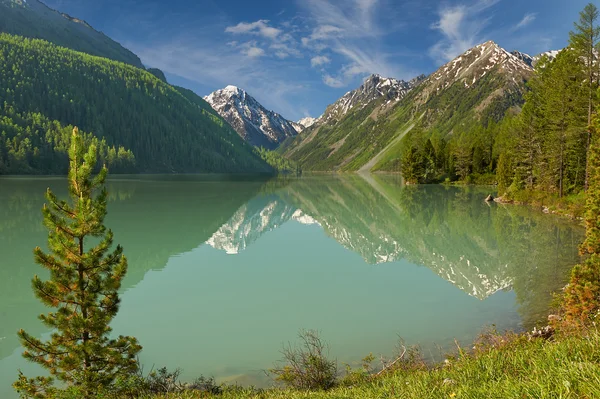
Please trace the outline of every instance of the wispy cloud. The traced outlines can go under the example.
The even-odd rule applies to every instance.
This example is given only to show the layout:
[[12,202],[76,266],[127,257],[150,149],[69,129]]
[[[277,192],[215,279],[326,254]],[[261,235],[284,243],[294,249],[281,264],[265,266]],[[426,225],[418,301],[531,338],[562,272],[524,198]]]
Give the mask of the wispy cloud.
[[265,51],[262,48],[254,46],[250,46],[242,50],[242,53],[247,56],[252,58],[256,57],[260,57],[265,55]]
[[438,19],[435,23],[431,25],[431,28],[438,31],[442,34],[443,38],[430,48],[429,52],[431,56],[437,60],[442,62],[449,61],[470,48],[483,41],[482,34],[483,29],[488,25],[491,17],[483,17],[483,13],[499,2],[499,0],[480,0],[470,5],[458,5],[442,7],[438,12]]
[[262,19],[255,22],[243,22],[225,28],[225,33],[232,34],[239,36],[247,36],[260,37],[261,42],[253,41],[254,45],[252,49],[245,47],[240,47],[242,54],[255,57],[268,55],[266,49],[272,50],[269,54],[280,59],[285,59],[291,56],[302,57],[301,52],[298,50],[299,44],[290,32],[286,31],[292,29],[293,25],[289,24],[280,28],[269,25],[270,21]]
[[312,67],[316,67],[331,63],[331,59],[328,57],[323,55],[321,56],[316,56],[311,59],[311,63]]
[[[301,7],[308,12],[309,17],[308,21],[313,27],[301,40],[302,45],[312,53],[311,65],[323,67],[327,64],[328,68],[322,70],[323,83],[331,87],[343,87],[353,83],[356,76],[378,73],[389,76],[397,76],[402,75],[403,69],[397,60],[392,61],[390,55],[383,50],[381,44],[391,24],[396,30],[400,24],[397,20],[392,24],[382,22],[385,18],[388,2],[381,0],[353,0],[342,2],[335,2],[331,0],[298,0]],[[336,54],[340,62],[319,62],[324,51]]]
[[521,20],[521,21],[514,26],[511,30],[511,32],[514,32],[525,27],[529,25],[536,20],[537,16],[537,13],[527,13]]
[[225,32],[229,33],[238,34],[251,34],[260,36],[274,40],[282,33],[282,31],[269,25],[269,20],[260,20],[251,23],[241,22],[234,26],[230,26],[225,29]]

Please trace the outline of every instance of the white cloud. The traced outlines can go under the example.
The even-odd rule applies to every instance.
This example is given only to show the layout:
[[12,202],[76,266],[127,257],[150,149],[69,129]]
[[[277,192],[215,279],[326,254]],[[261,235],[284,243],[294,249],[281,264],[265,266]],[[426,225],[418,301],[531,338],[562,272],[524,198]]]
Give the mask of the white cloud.
[[522,19],[519,23],[514,26],[511,30],[513,32],[517,30],[521,29],[527,26],[536,20],[538,14],[534,13],[527,13]]
[[[251,23],[241,22],[234,26],[228,26],[224,32],[239,35],[243,35],[258,36],[259,43],[252,50],[246,47],[242,47],[242,54],[254,57],[263,56],[267,55],[267,49],[270,50],[268,55],[273,55],[280,59],[285,59],[291,56],[296,57],[302,57],[302,53],[298,50],[299,44],[292,34],[281,29],[270,26],[268,20],[262,19]],[[293,25],[290,22],[285,29],[289,30],[293,29]]]
[[267,20],[260,20],[251,23],[241,22],[234,26],[230,26],[225,29],[225,32],[229,33],[238,34],[252,34],[264,37],[273,40],[277,39],[282,32],[280,29],[275,28],[268,25],[269,21]]
[[285,59],[291,56],[298,57],[302,57],[301,52],[296,48],[295,44],[292,39],[287,39],[286,42],[280,42],[274,43],[269,46],[270,49],[275,51],[276,56],[281,59]]
[[489,23],[489,18],[485,18],[481,14],[500,1],[498,0],[480,0],[470,5],[463,5],[447,6],[440,9],[438,13],[439,20],[431,26],[433,30],[438,30],[444,37],[428,50],[430,55],[440,61],[449,61],[480,42],[485,41],[480,37],[483,29]]
[[242,54],[244,54],[249,57],[253,58],[256,57],[260,57],[265,55],[265,51],[261,48],[253,46],[251,46],[242,50]]
[[321,66],[327,64],[328,64],[332,61],[331,60],[329,57],[325,56],[316,56],[311,59],[311,66],[314,67]]

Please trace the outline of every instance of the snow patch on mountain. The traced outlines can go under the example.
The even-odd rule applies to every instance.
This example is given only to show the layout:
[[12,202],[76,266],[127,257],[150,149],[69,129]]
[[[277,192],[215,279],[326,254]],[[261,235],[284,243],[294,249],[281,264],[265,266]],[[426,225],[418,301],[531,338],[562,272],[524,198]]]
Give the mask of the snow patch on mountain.
[[427,79],[427,84],[428,90],[423,94],[427,96],[434,92],[439,92],[448,88],[457,82],[462,82],[466,88],[472,87],[494,69],[496,71],[510,78],[506,81],[511,81],[516,85],[525,80],[532,73],[533,69],[524,59],[527,54],[521,53],[517,55],[511,53],[502,48],[492,41],[488,41],[473,48],[468,50],[460,56],[441,67]]
[[304,127],[304,128],[308,128],[312,126],[317,120],[317,118],[309,117],[305,117],[296,122],[298,124]]
[[328,106],[324,114],[315,121],[319,123],[326,123],[344,116],[351,110],[358,106],[363,108],[373,101],[385,97],[390,102],[396,102],[402,99],[425,78],[424,74],[408,82],[403,80],[399,80],[392,78],[386,78],[377,74],[373,74],[367,78],[364,82],[358,89],[348,92],[332,105]]

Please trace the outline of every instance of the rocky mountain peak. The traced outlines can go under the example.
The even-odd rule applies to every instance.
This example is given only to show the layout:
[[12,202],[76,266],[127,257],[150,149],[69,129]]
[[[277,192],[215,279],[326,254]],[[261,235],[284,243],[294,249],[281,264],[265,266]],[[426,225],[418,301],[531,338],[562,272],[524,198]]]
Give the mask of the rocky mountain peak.
[[532,67],[519,56],[512,54],[501,47],[493,41],[489,41],[476,46],[468,50],[453,60],[441,67],[428,78],[428,84],[429,88],[437,91],[443,90],[451,86],[458,81],[462,81],[467,88],[472,86],[481,79],[485,77],[492,69],[496,69],[501,73],[509,76],[514,82],[521,81],[532,72]]
[[229,85],[222,89],[215,91],[204,98],[223,118],[229,122],[239,135],[251,144],[255,146],[260,146],[271,149],[275,148],[288,137],[295,136],[298,132],[299,127],[295,127],[294,124],[280,115],[263,107],[256,99],[251,96],[244,90],[233,85]]
[[317,118],[310,117],[306,117],[301,119],[296,123],[300,125],[301,125],[305,128],[307,128],[313,125],[317,120]]
[[533,65],[534,61],[534,57],[533,57],[528,54],[520,52],[515,50],[511,52],[511,54],[518,58],[529,66],[531,67],[535,66]]
[[408,82],[406,81],[383,77],[378,74],[372,74],[366,78],[360,87],[347,93],[337,101],[328,107],[325,112],[317,121],[320,123],[326,123],[340,118],[356,107],[365,107],[373,101],[384,98],[391,102],[397,102],[403,98],[415,87],[423,80],[424,76],[415,78]]

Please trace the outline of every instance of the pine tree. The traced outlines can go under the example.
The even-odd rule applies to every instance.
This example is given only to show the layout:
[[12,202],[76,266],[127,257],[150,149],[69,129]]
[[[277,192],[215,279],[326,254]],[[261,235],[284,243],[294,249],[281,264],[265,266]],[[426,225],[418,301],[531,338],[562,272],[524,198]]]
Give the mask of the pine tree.
[[574,183],[568,179],[567,166],[574,163],[572,159],[579,160],[584,164],[586,157],[584,148],[582,154],[577,153],[582,131],[585,132],[585,122],[581,120],[582,115],[581,74],[572,66],[577,64],[577,54],[569,50],[562,50],[552,63],[548,65],[547,77],[543,89],[543,117],[546,123],[543,148],[549,167],[544,171],[546,188],[551,189],[556,188],[560,198],[567,192],[568,183]]
[[498,161],[497,172],[496,174],[498,183],[498,191],[499,195],[505,195],[507,192],[513,181],[513,175],[514,171],[512,167],[510,159],[506,153],[502,153],[499,157]]
[[[570,47],[575,50],[583,64],[583,69],[586,74],[588,130],[586,152],[589,152],[591,141],[591,133],[592,115],[594,107],[595,98],[595,94],[598,88],[597,81],[594,76],[597,63],[597,53],[600,36],[600,26],[596,26],[599,14],[597,7],[593,3],[589,3],[580,14],[579,22],[574,22],[575,32],[570,32]],[[588,186],[588,177],[589,173],[586,166],[585,190]]]
[[43,208],[44,223],[49,231],[48,238],[49,254],[38,247],[34,249],[35,261],[50,272],[50,279],[44,282],[36,275],[32,282],[33,292],[44,304],[57,310],[40,316],[41,321],[54,331],[49,341],[44,342],[21,330],[18,334],[25,351],[23,355],[26,359],[39,364],[50,372],[50,377],[27,378],[21,373],[14,386],[23,397],[48,398],[58,389],[54,385],[55,378],[68,387],[78,387],[80,397],[87,398],[113,383],[117,377],[129,375],[137,370],[136,354],[142,349],[135,338],[121,336],[115,339],[109,338],[111,331],[109,324],[119,309],[118,291],[127,269],[127,261],[120,246],[111,251],[114,234],[103,225],[107,206],[107,192],[104,185],[108,170],[104,166],[96,176],[92,176],[97,161],[96,146],[92,144],[87,149],[76,127],[72,136],[69,152],[70,164],[68,176],[70,201],[59,200],[48,188],[46,196],[49,205]]

